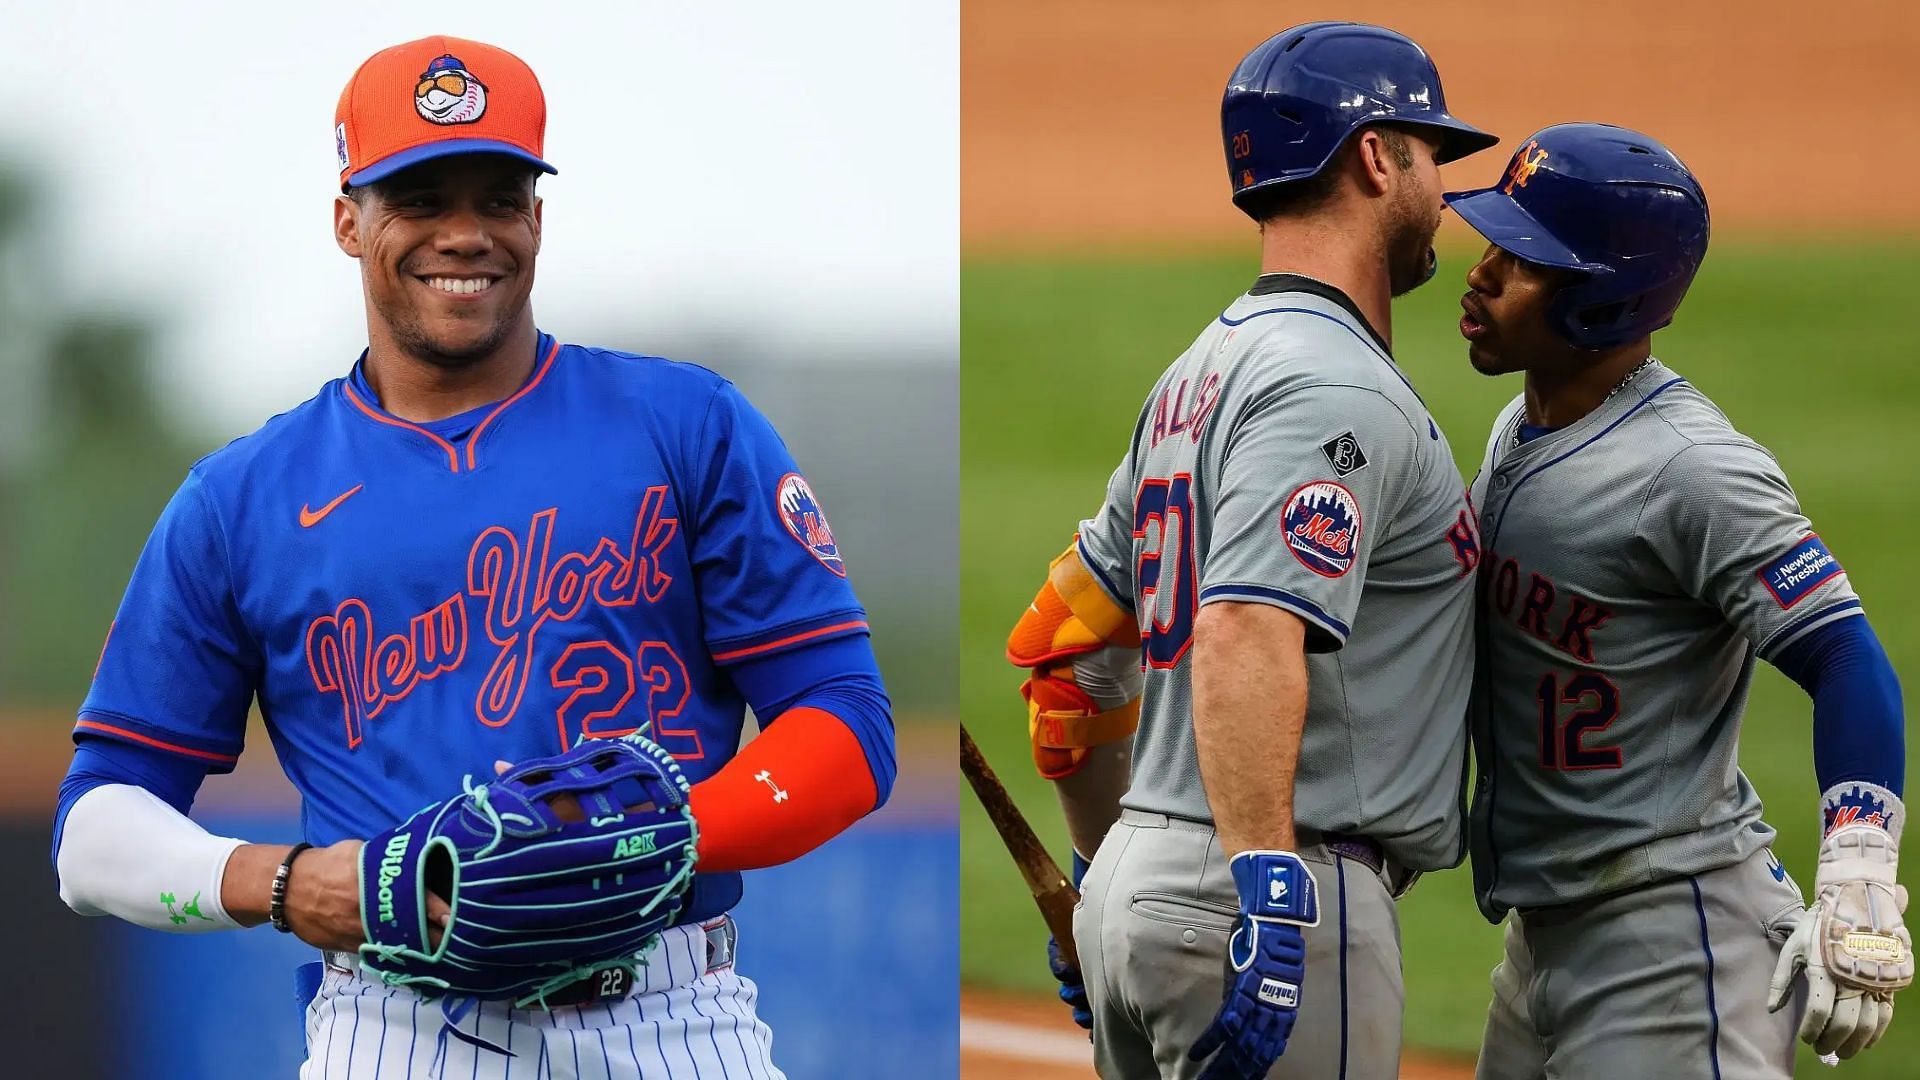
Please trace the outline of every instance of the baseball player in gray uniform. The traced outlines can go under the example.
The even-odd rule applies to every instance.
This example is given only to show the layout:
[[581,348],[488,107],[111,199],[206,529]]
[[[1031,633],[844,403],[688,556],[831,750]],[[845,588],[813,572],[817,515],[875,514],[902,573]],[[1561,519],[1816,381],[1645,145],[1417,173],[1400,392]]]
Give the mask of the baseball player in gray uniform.
[[[1321,22],[1283,31],[1243,59],[1226,90],[1222,123],[1237,205],[1262,224],[1263,272],[1157,380],[1097,515],[1085,523],[1009,642],[1012,659],[1035,670],[1027,684],[1037,761],[1059,784],[1077,850],[1096,848],[1073,929],[1082,969],[1055,967],[1072,996],[1082,980],[1098,1072],[1116,1077],[1396,1077],[1404,996],[1394,901],[1419,871],[1456,865],[1464,856],[1462,795],[1472,662],[1471,593],[1480,550],[1473,516],[1446,440],[1390,352],[1389,299],[1429,279],[1440,212],[1437,164],[1489,147],[1496,139],[1449,116],[1433,64],[1413,41],[1380,27]],[[1126,670],[1145,673],[1141,701],[1131,704]]]
[[[1638,133],[1595,123],[1547,127],[1523,144],[1493,188],[1447,195],[1449,204],[1493,243],[1469,275],[1461,327],[1473,366],[1485,374],[1525,371],[1525,392],[1500,414],[1472,488],[1483,534],[1474,725],[1479,772],[1471,822],[1474,873],[1482,911],[1507,923],[1479,1065],[1479,1077],[1790,1077],[1795,1030],[1819,1052],[1851,1057],[1882,1035],[1914,967],[1895,870],[1902,819],[1903,724],[1898,683],[1841,565],[1805,519],[1778,463],[1685,379],[1652,357],[1648,335],[1669,323],[1708,247],[1708,209],[1699,184],[1668,148]],[[1813,695],[1815,759],[1826,827],[1810,908],[1773,853],[1758,794],[1736,765],[1736,741],[1756,655],[1791,675]]]

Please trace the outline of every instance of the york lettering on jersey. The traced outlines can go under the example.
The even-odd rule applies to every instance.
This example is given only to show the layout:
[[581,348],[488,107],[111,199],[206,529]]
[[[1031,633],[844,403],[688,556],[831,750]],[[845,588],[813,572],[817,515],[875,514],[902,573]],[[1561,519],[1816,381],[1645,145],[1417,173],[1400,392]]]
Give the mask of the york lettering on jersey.
[[1609,622],[1615,612],[1597,602],[1560,587],[1548,577],[1526,570],[1524,590],[1521,583],[1523,572],[1516,560],[1488,551],[1486,564],[1494,568],[1483,580],[1483,602],[1489,615],[1510,619],[1523,630],[1584,664],[1596,663],[1593,635]]
[[609,609],[660,601],[673,579],[661,566],[663,552],[678,530],[678,520],[664,515],[669,488],[661,484],[646,490],[625,547],[603,536],[590,552],[551,552],[558,507],[536,512],[521,535],[498,525],[483,530],[468,551],[464,587],[425,612],[408,617],[408,631],[378,638],[374,613],[360,598],[346,598],[330,613],[313,618],[306,633],[306,656],[315,689],[340,697],[348,749],[357,748],[365,738],[365,724],[425,681],[464,667],[470,638],[468,600],[477,602],[480,628],[492,650],[488,670],[473,701],[476,718],[489,727],[503,726],[515,716],[530,677],[538,633],[546,624],[573,620],[590,602]]

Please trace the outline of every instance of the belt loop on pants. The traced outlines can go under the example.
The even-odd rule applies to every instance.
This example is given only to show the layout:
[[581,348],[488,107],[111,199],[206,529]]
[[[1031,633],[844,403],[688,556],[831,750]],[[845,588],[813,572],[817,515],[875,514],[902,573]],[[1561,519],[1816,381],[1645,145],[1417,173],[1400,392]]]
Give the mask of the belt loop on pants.
[[1382,846],[1370,838],[1338,834],[1327,834],[1321,842],[1329,852],[1363,864],[1377,874],[1385,873],[1385,858]]

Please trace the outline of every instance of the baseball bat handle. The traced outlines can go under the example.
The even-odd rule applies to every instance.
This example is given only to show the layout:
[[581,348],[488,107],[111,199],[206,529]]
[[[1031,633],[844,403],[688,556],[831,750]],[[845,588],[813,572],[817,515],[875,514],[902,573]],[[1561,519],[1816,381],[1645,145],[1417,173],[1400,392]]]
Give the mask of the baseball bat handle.
[[962,771],[1013,858],[1043,918],[1069,964],[1079,966],[1072,931],[1072,912],[1080,896],[1018,809],[962,723],[960,732]]

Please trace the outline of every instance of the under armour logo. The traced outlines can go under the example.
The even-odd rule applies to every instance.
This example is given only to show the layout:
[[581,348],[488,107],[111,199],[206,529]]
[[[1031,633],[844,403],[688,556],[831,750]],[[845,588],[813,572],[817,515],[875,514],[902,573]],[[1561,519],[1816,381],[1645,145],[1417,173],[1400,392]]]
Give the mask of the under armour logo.
[[754,779],[764,783],[773,791],[773,802],[778,803],[785,801],[788,797],[788,792],[782,789],[771,779],[771,773],[767,770],[762,770],[754,775]]
[[1507,182],[1502,191],[1510,196],[1515,186],[1526,187],[1528,181],[1549,155],[1548,151],[1538,148],[1537,139],[1530,142],[1516,153],[1509,170]]

